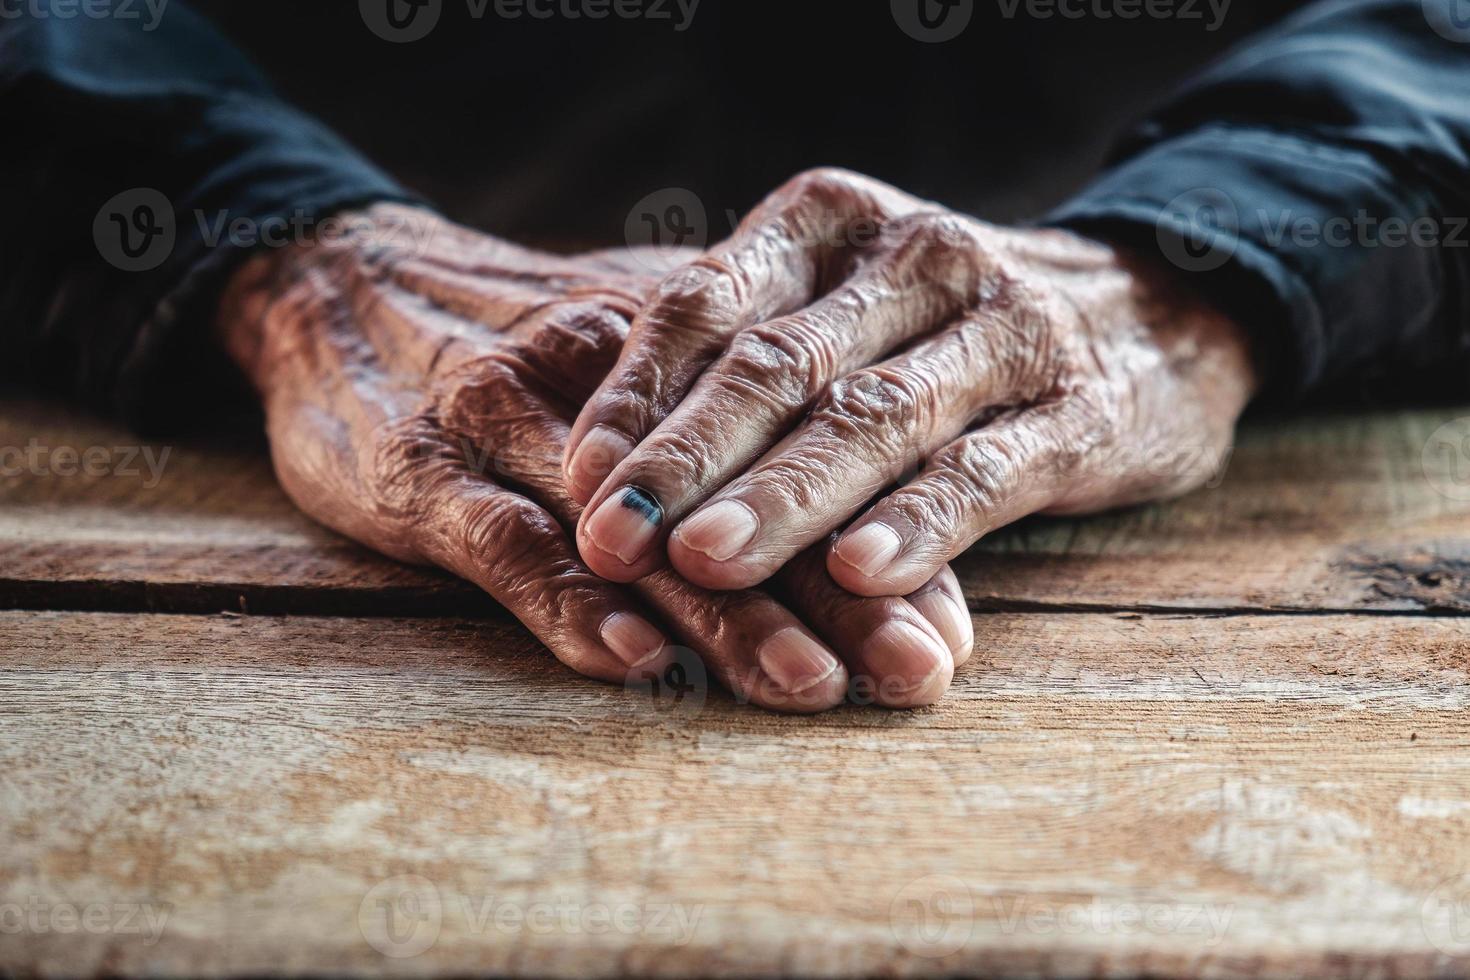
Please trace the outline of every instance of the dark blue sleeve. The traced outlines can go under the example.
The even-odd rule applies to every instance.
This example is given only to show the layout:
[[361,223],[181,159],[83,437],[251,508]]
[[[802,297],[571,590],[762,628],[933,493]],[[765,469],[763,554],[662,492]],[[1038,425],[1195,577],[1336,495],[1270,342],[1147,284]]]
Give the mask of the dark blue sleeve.
[[94,0],[67,18],[12,13],[0,21],[0,215],[0,319],[7,374],[55,388],[145,428],[158,426],[211,383],[209,325],[222,281],[241,256],[260,245],[290,240],[314,222],[344,208],[379,200],[407,200],[410,196],[325,128],[276,99],[262,76],[208,22],[179,3],[113,2],[102,17]]
[[1189,85],[1144,125],[1104,175],[1049,217],[1051,222],[1160,254],[1254,335],[1276,394],[1290,398],[1316,389],[1382,386],[1425,394],[1463,394],[1470,379],[1470,228],[1470,10],[1463,0],[1354,0],[1317,4],[1241,47]]

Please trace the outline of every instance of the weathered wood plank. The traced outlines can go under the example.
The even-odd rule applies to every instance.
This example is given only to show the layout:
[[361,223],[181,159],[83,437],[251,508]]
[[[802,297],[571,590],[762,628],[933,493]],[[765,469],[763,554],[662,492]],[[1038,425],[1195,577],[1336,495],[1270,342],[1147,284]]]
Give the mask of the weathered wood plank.
[[1247,426],[1220,482],[1177,501],[1078,520],[1034,520],[983,542],[958,564],[972,604],[1216,610],[1470,611],[1470,418],[1466,408],[1376,414],[1317,416],[1289,422],[1259,421]]
[[[1219,484],[1175,502],[1082,520],[1035,520],[994,536],[956,563],[973,604],[982,608],[1031,608],[1422,612],[1470,610],[1470,442],[1470,408],[1320,417],[1291,422],[1259,422],[1247,429]],[[254,611],[377,614],[484,613],[494,606],[467,586],[441,575],[385,561],[311,524],[283,498],[259,449],[152,445],[132,459],[133,475],[113,475],[137,441],[124,433],[38,405],[12,404],[0,411],[0,607],[204,611],[245,606]],[[104,476],[56,474],[53,450],[64,445],[82,452],[98,446],[113,463]],[[38,472],[7,475],[31,440],[53,452]],[[1439,429],[1459,418],[1463,428]]]
[[[1019,975],[1460,975],[1470,971],[1470,622],[1432,617],[999,614],[979,617],[980,652],[939,707],[905,714],[855,707],[814,718],[782,718],[735,705],[721,694],[664,705],[575,677],[550,662],[521,631],[498,623],[8,612],[0,626],[0,972],[371,973],[943,975],[975,971]],[[68,908],[97,928],[62,932]]]
[[[365,614],[485,613],[499,608],[471,586],[445,574],[391,562],[315,524],[298,512],[278,487],[262,445],[143,442],[127,432],[48,404],[9,402],[0,407],[0,607],[202,611],[231,610]],[[95,453],[90,471],[71,461]]]

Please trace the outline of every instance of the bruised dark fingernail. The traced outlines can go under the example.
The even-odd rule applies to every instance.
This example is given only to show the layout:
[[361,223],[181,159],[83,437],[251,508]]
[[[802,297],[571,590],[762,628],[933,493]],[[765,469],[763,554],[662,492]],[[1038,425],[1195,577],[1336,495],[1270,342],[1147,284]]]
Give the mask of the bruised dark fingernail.
[[633,452],[634,445],[627,437],[606,426],[599,425],[592,428],[582,440],[571,458],[568,469],[571,477],[583,489],[594,492],[619,464]]
[[598,548],[616,556],[625,564],[633,564],[641,557],[655,538],[663,521],[663,511],[657,500],[649,493],[639,488],[629,486],[617,491],[599,506],[586,525],[586,534]]
[[902,542],[897,533],[881,522],[873,522],[843,536],[833,548],[836,556],[869,577],[878,576],[898,554],[902,546]]
[[615,655],[630,667],[638,667],[653,661],[663,650],[667,642],[661,633],[641,617],[631,613],[619,612],[611,615],[604,621],[599,630],[602,640]]

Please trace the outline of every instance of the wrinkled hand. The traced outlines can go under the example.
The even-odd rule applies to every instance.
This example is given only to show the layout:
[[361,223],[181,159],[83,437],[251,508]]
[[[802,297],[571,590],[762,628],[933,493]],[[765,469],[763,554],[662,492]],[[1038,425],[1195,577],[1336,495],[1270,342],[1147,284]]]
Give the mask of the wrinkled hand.
[[[568,487],[588,507],[577,530],[580,553],[594,571],[618,582],[637,579],[670,562],[689,581],[715,590],[753,586],[860,513],[831,549],[826,565],[837,582],[859,595],[902,595],[919,587],[983,534],[1033,512],[1078,513],[1177,494],[1203,483],[1222,458],[1256,382],[1245,340],[1236,326],[1113,250],[1064,232],[1008,229],[983,224],[855,174],[824,170],[800,175],[759,206],[728,241],[666,278],[637,318],[616,367],[576,419],[565,464]],[[891,489],[920,465],[917,478]]]
[[398,560],[439,565],[478,584],[512,612],[564,662],[584,674],[614,682],[655,675],[676,656],[669,640],[676,635],[699,655],[712,675],[738,694],[766,707],[804,712],[831,707],[850,692],[894,707],[927,703],[940,697],[971,645],[970,623],[953,574],[945,570],[908,599],[862,600],[841,591],[824,571],[820,552],[798,561],[778,582],[785,604],[764,591],[706,594],[666,572],[630,588],[600,580],[581,563],[564,529],[574,525],[580,510],[565,492],[560,464],[571,417],[615,361],[631,317],[656,284],[628,252],[559,259],[488,238],[416,209],[382,205],[353,217],[354,235],[336,244],[315,243],[255,258],[234,277],[218,315],[223,342],[262,394],[275,471],[287,493],[309,516]]

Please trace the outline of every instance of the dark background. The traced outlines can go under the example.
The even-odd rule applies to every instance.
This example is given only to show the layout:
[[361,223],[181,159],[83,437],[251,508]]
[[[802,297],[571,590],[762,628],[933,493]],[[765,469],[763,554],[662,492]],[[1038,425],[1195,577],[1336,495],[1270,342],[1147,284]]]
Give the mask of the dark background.
[[491,3],[477,19],[466,0],[445,0],[436,26],[423,40],[391,44],[370,31],[356,0],[193,0],[255,58],[290,100],[327,121],[378,163],[459,220],[516,240],[586,244],[621,244],[629,211],[646,195],[670,187],[689,188],[706,204],[711,239],[728,234],[727,210],[742,213],[795,172],[814,165],[844,165],[992,221],[1015,221],[1037,216],[1085,181],[1125,131],[1184,78],[1239,39],[1287,15],[1301,3],[1233,0],[1219,30],[1206,29],[1215,16],[1202,0],[1188,17],[1103,18],[1087,0],[1083,18],[1031,17],[1024,2],[1007,18],[1001,0],[975,0],[969,25],[955,40],[926,44],[904,33],[888,0],[701,0],[688,31],[676,32],[677,7],[667,4],[672,19],[504,19]]

